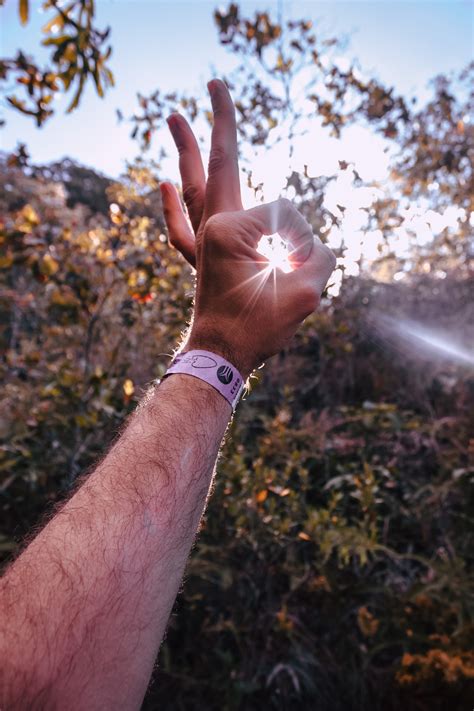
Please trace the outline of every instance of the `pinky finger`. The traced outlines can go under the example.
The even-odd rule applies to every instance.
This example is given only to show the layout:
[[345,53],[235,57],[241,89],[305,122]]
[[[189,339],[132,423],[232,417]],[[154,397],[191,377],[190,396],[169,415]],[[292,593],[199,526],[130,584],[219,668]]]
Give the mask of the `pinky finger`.
[[162,199],[164,216],[168,230],[170,244],[178,250],[188,262],[194,267],[196,263],[195,246],[195,238],[191,228],[183,210],[177,190],[171,183],[161,183],[160,188]]

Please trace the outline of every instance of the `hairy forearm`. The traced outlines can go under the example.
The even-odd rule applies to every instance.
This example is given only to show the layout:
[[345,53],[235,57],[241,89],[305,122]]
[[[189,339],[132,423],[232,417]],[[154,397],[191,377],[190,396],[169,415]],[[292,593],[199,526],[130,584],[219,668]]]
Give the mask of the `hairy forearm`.
[[165,380],[137,409],[120,439],[93,473],[7,571],[0,592],[2,624],[2,670],[0,708],[65,708],[139,708],[142,700],[208,494],[217,453],[231,413],[229,405],[211,386],[187,375],[175,375]]

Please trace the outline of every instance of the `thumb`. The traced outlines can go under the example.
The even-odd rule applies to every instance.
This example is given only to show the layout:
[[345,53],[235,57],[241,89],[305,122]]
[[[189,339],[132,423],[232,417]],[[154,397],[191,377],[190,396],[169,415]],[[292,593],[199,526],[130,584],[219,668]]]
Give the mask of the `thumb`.
[[335,268],[337,261],[335,256],[331,249],[324,244],[317,236],[313,236],[313,243],[310,255],[303,264],[287,274],[282,275],[282,281],[289,294],[294,294],[297,299],[299,294],[304,293],[309,296],[313,293],[314,299],[314,304],[318,304],[328,280]]

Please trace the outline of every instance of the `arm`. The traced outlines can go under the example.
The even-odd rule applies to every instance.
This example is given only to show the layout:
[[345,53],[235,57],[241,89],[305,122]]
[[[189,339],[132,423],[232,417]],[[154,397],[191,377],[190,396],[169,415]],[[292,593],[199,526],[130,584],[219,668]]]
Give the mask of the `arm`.
[[[209,491],[217,452],[231,414],[230,404],[211,386],[188,375],[172,375],[146,396],[110,453],[8,570],[0,587],[0,616],[3,628],[0,640],[0,709],[136,709],[140,706]],[[210,88],[215,117],[207,184],[197,143],[185,120],[175,115],[169,123],[180,154],[180,168],[191,225],[187,220],[173,186],[163,185],[163,203],[171,241],[197,269],[196,297],[192,324],[185,348],[214,351],[233,363],[244,377],[291,338],[301,321],[314,310],[335,263],[334,256],[312,233],[308,224],[287,200],[243,211],[240,198],[234,109],[225,84],[212,81]],[[295,246],[291,259],[294,269],[289,275],[273,269],[255,250],[261,236],[278,231]]]
[[231,414],[230,405],[211,386],[189,375],[173,375],[151,392],[132,417],[124,433],[101,464],[62,509],[26,549],[4,579],[2,593],[2,676],[0,705],[1,709],[52,709],[139,708],[146,689],[209,490],[218,449]]

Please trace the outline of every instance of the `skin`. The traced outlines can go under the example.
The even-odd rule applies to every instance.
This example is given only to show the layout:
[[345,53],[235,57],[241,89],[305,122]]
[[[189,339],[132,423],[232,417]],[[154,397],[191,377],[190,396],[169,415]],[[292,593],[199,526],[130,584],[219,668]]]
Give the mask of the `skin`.
[[[0,659],[0,709],[140,709],[209,492],[219,448],[232,413],[230,405],[212,386],[191,376],[177,374],[152,387],[128,422],[124,432],[92,474],[81,480],[75,493],[33,539],[3,576],[0,589]],[[169,183],[162,184],[162,197],[171,243],[197,268],[194,318],[183,349],[201,348],[221,354],[238,367],[244,377],[291,338],[301,321],[318,306],[321,293],[336,263],[333,254],[312,235],[309,226],[287,200],[243,211],[240,197],[234,108],[225,84],[214,79],[209,86],[215,116],[207,182],[196,139],[183,117],[172,115],[168,122],[178,149],[187,216],[175,188]],[[255,248],[262,234],[272,234],[277,229],[294,244],[292,273],[272,272]]]

